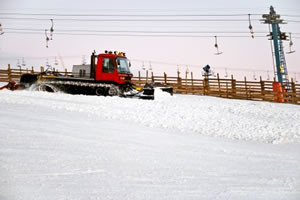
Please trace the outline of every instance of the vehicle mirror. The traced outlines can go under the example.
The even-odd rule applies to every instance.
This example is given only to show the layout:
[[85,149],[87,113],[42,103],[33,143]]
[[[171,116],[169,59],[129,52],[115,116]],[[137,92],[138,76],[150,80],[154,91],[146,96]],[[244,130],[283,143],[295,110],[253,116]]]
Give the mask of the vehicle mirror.
[[120,63],[120,60],[117,60],[117,64],[119,67]]
[[131,62],[129,60],[129,67],[131,67]]

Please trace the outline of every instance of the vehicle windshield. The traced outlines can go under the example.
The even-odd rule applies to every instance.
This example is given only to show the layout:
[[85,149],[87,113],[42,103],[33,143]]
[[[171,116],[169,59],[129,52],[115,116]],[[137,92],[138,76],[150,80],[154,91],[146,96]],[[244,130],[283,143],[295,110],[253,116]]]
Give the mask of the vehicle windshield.
[[117,64],[118,72],[122,74],[129,74],[131,73],[129,68],[129,64],[127,63],[129,63],[127,59],[125,58],[118,57],[117,60]]

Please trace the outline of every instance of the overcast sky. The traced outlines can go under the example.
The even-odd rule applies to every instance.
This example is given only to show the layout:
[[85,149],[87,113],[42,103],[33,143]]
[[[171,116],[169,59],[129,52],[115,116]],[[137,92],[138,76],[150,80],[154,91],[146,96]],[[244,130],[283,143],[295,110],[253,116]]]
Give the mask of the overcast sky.
[[[81,64],[84,55],[88,63],[90,54],[94,49],[98,53],[108,50],[125,51],[132,62],[132,71],[135,73],[143,68],[149,69],[151,64],[154,74],[160,74],[165,71],[169,74],[175,74],[178,68],[183,74],[187,69],[194,72],[195,76],[200,76],[202,67],[208,64],[217,72],[224,76],[226,72],[240,78],[245,74],[250,79],[253,75],[266,77],[269,70],[269,77],[273,77],[273,68],[270,43],[267,37],[259,37],[267,35],[268,25],[260,23],[261,14],[268,13],[270,5],[274,6],[277,13],[282,15],[281,18],[286,20],[288,24],[281,25],[281,32],[292,32],[295,53],[285,55],[290,76],[295,76],[295,72],[300,72],[300,4],[299,0],[253,0],[249,1],[237,0],[212,0],[208,1],[196,0],[153,0],[149,1],[137,0],[124,0],[104,1],[100,0],[70,1],[54,0],[50,1],[38,0],[0,0],[0,20],[4,34],[0,36],[0,68],[6,68],[9,62],[15,68],[18,61],[21,65],[23,57],[27,67],[45,65],[48,57],[48,63],[62,70],[64,66],[70,70],[73,64]],[[46,38],[44,30],[51,27],[50,18],[54,20],[54,32],[53,39],[49,43],[49,48],[46,48]],[[250,38],[248,16],[249,12],[251,16],[251,21],[254,31],[254,39]],[[7,13],[32,14],[65,14],[73,16],[45,15],[7,15]],[[214,36],[218,36],[218,42],[219,50],[224,53],[216,56],[215,42]],[[120,16],[78,16],[79,14],[102,15],[122,15]],[[289,51],[289,41],[284,41],[285,51]],[[83,21],[88,20],[116,20],[118,21]],[[138,16],[127,16],[130,15],[152,15],[152,17]],[[206,16],[181,16],[183,15],[210,15]],[[216,16],[218,15],[242,15],[240,16]],[[33,19],[14,19],[10,18],[35,18]],[[223,37],[225,36],[245,36],[243,37]],[[178,18],[183,21],[170,21]],[[173,15],[167,17],[154,15]],[[187,21],[200,19],[205,21]],[[59,64],[55,66],[55,57]],[[74,20],[60,20],[67,18]],[[300,73],[296,79],[300,79]],[[219,19],[225,20],[220,23]]]

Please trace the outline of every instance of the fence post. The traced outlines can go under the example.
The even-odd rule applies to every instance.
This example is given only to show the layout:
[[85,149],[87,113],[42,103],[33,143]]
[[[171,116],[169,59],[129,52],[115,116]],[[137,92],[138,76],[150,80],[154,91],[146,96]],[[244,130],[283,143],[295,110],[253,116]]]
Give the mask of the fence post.
[[146,70],[146,83],[148,83],[148,70]]
[[246,76],[244,77],[245,89],[246,95],[246,99],[248,99],[248,90],[247,83]]
[[210,90],[209,77],[207,75],[207,95],[210,95]]
[[185,92],[187,95],[188,87],[187,79],[188,77],[188,73],[186,70],[185,75]]
[[32,65],[31,73],[34,73],[34,67]]
[[178,70],[177,75],[177,88],[181,89],[182,87],[182,81],[180,76],[180,72]]
[[292,77],[291,82],[292,96],[292,103],[293,103],[297,104],[296,95],[297,95],[296,92],[296,88],[295,83]]
[[203,95],[208,95],[209,93],[209,81],[207,76],[206,75],[203,81]]
[[231,75],[231,80],[232,94],[232,98],[235,98],[236,94],[236,81],[233,77],[233,75]]
[[227,99],[229,95],[228,92],[229,94],[228,89],[228,82],[226,80],[226,97]]
[[265,85],[263,80],[262,82],[262,78],[260,75],[260,79],[261,91],[262,99],[264,102],[265,98]]
[[67,76],[68,75],[67,68],[65,68],[65,76]]
[[219,73],[217,73],[218,89],[220,98],[222,96],[221,91],[221,87],[220,82]]
[[141,74],[139,70],[138,73],[138,82],[139,86],[143,85],[141,83]]
[[164,82],[166,86],[167,84],[167,75],[164,71]]
[[8,75],[7,73],[8,77],[8,81],[11,81],[12,79],[11,72],[11,68],[9,63],[8,65]]
[[152,71],[151,74],[152,84],[154,84],[155,80],[154,79],[154,75]]
[[192,94],[194,94],[194,90],[193,77],[193,72],[191,72],[191,78],[192,90]]

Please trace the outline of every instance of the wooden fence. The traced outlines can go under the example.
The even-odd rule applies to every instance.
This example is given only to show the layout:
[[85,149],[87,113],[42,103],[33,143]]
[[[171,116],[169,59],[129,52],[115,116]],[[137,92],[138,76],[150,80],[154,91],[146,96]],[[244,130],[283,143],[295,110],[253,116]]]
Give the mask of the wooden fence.
[[146,77],[141,77],[139,72],[138,76],[133,78],[133,82],[139,87],[143,87],[144,83],[151,83],[158,86],[169,86],[173,87],[174,93],[180,94],[184,94],[203,95],[234,99],[241,99],[261,101],[279,102],[283,103],[300,104],[300,84],[297,84],[291,80],[290,89],[287,91],[279,92],[273,91],[273,81],[265,81],[260,77],[260,81],[250,81],[246,80],[246,76],[242,81],[235,80],[232,75],[230,79],[220,79],[218,73],[216,78],[212,78],[196,79],[193,78],[193,74],[191,71],[189,79],[186,73],[185,78],[181,78],[180,74],[176,77],[168,77],[166,73],[164,73],[164,76],[153,76],[153,72],[149,77],[146,71]]
[[[9,66],[11,65],[8,65],[8,68],[4,70],[5,69],[0,69],[0,82],[7,82],[11,80],[18,81],[19,81],[22,74],[30,73],[34,74],[37,73],[44,72],[44,67],[40,67],[40,71],[35,71],[33,67],[29,69],[28,68],[24,69],[14,69]],[[69,75],[73,73],[69,72],[66,72],[68,71],[66,70],[63,72],[59,72],[65,75]]]
[[[187,72],[183,79],[178,72],[177,77],[168,77],[166,73],[162,76],[154,76],[153,73],[149,74],[146,70],[146,76],[142,77],[140,74],[132,80],[135,85],[142,88],[147,83],[151,83],[156,86],[172,86],[175,94],[182,94],[203,95],[234,99],[241,99],[261,101],[265,101],[287,103],[296,104],[300,105],[300,84],[296,84],[292,78],[290,85],[290,89],[286,91],[280,92],[273,91],[273,81],[265,81],[261,79],[258,81],[249,81],[245,78],[241,81],[234,79],[232,75],[230,79],[220,79],[218,74],[216,78],[193,79],[193,72],[189,73],[190,77],[189,78]],[[19,81],[21,75],[25,73],[40,73],[33,70],[33,66],[31,69],[11,69],[9,65],[7,70],[0,70],[0,82],[7,82],[11,80]],[[70,72],[65,71],[63,72],[59,72],[65,75],[71,75]],[[41,67],[40,71],[44,71],[43,67]]]

